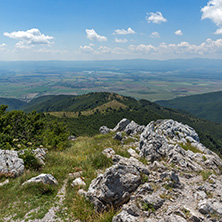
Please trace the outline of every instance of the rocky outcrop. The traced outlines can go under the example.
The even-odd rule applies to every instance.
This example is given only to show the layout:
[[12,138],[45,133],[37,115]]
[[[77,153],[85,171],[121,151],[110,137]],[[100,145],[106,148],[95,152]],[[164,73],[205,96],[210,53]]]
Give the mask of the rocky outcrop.
[[37,176],[30,179],[22,184],[23,185],[31,183],[40,183],[54,185],[58,185],[58,183],[56,179],[50,174],[41,174]]
[[121,131],[125,130],[128,124],[130,124],[130,120],[124,118],[124,119],[121,120],[116,126],[117,127],[114,127],[113,131]]
[[[24,163],[23,159],[19,157],[19,156],[24,154],[26,150],[17,151],[11,150],[0,150],[0,175],[2,175],[12,177],[16,177],[22,175],[25,169]],[[31,151],[38,160],[40,164],[44,165],[45,163],[45,158],[47,153],[47,149],[43,148],[38,148],[36,149]]]
[[194,129],[181,123],[171,120],[163,120],[153,121],[145,127],[141,127],[134,122],[124,119],[113,129],[117,131],[124,131],[132,137],[136,135],[140,137],[139,146],[135,149],[139,152],[139,156],[135,150],[127,147],[128,151],[132,157],[128,159],[117,155],[113,156],[113,165],[91,182],[89,189],[86,195],[94,205],[97,211],[102,211],[114,207],[120,210],[118,214],[113,217],[113,222],[172,222],[176,221],[185,222],[211,221],[219,222],[222,217],[222,178],[221,174],[222,166],[222,160],[214,153],[201,144],[198,136]]
[[110,158],[114,156],[115,155],[115,151],[111,148],[105,148],[107,149],[103,150],[102,154],[106,156],[108,158]]
[[102,211],[112,206],[117,207],[127,202],[130,198],[130,194],[136,190],[138,186],[142,183],[142,175],[148,175],[149,173],[147,167],[140,162],[134,158],[129,158],[129,159],[116,155],[113,159],[114,165],[106,170],[105,173],[100,175],[95,179],[91,183],[87,195],[90,201],[92,201],[97,211]]
[[107,126],[103,126],[99,128],[100,133],[103,134],[107,134],[111,131]]
[[138,133],[142,133],[145,128],[145,126],[141,126],[133,121],[131,121],[126,127],[124,131],[128,134],[127,135],[137,134]]
[[9,150],[0,150],[0,175],[3,175],[12,177],[16,177],[22,174],[23,174],[25,168],[24,167],[24,163],[22,159],[18,157],[18,155],[17,151]]
[[121,132],[117,132],[113,138],[119,140],[120,142],[123,138]]
[[38,148],[32,151],[36,158],[39,160],[40,164],[45,165],[45,160],[48,150],[45,148]]

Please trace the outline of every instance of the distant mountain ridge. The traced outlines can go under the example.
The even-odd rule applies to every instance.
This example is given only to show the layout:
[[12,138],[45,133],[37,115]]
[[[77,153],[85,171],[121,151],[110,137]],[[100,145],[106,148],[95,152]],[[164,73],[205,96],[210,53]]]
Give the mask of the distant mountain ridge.
[[93,61],[95,60],[83,61],[59,61],[61,60],[42,61],[0,61],[0,74],[6,70],[11,70],[12,72],[32,70],[38,71],[39,69],[47,71],[47,69],[61,69],[59,70],[73,69],[77,70],[84,67],[98,70],[104,70],[113,68],[113,70],[118,69],[140,69],[161,70],[176,70],[180,69],[183,70],[184,68],[189,69],[199,69],[203,70],[207,68],[213,69],[217,68],[217,69],[222,67],[222,59],[211,59],[195,58],[190,59],[179,59],[159,60],[137,59],[112,60],[99,60]]
[[185,111],[199,118],[207,119],[207,120],[219,123],[222,123],[222,91],[218,91],[220,92],[215,92],[189,96],[176,98],[177,99],[156,101],[156,103],[164,107],[166,107],[180,110]]

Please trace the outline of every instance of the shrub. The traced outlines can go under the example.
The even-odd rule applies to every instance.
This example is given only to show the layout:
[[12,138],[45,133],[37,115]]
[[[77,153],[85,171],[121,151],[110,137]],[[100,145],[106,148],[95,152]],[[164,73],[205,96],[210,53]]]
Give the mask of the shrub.
[[39,170],[41,168],[41,164],[37,158],[35,156],[30,150],[25,150],[24,153],[19,155],[19,157],[23,159],[24,163],[26,169],[37,170]]

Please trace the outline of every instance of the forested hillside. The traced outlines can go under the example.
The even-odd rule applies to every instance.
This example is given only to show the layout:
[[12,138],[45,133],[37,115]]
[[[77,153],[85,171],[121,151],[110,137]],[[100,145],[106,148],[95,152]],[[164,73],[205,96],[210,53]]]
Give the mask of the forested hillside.
[[25,104],[26,106],[26,102],[16,99],[12,98],[4,98],[0,97],[0,105],[3,104],[8,106],[8,110],[7,108],[8,111],[15,110],[20,110]]
[[203,94],[190,96],[175,98],[177,99],[159,101],[155,102],[162,106],[171,108],[181,110],[188,112],[193,115],[198,117],[219,123],[222,123],[222,117],[221,113],[222,107],[222,91],[210,93]]
[[124,117],[135,121],[139,124],[147,124],[151,121],[159,119],[173,119],[177,121],[182,122],[191,126],[197,131],[204,145],[218,152],[222,152],[222,124],[216,123],[201,119],[199,119],[184,112],[162,107],[147,100],[137,100],[130,97],[126,97],[112,93],[100,92],[98,93],[91,93],[79,96],[68,96],[64,95],[54,96],[44,96],[33,100],[22,108],[26,111],[26,113],[36,110],[41,113],[43,111],[48,122],[59,122],[67,126],[69,131],[69,134],[79,136],[93,135],[97,134],[100,126],[105,125],[111,128]]

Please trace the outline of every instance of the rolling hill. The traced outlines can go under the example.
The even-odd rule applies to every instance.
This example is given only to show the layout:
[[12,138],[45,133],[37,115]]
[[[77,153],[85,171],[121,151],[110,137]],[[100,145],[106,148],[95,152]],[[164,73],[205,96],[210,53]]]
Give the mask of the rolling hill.
[[172,119],[189,125],[194,128],[200,136],[202,143],[214,150],[222,152],[222,124],[216,123],[201,119],[199,119],[187,113],[169,108],[164,108],[157,104],[146,100],[137,100],[133,98],[121,96],[114,93],[99,92],[78,96],[67,96],[63,95],[55,96],[44,96],[33,100],[22,108],[24,111],[29,112],[36,110],[39,112],[44,112],[48,117],[67,124],[71,133],[78,136],[83,135],[96,135],[100,126],[106,125],[110,128],[114,127],[116,123],[120,121],[123,118],[127,118],[135,121],[139,124],[147,124],[151,121],[159,119]]
[[[48,119],[52,119],[64,123],[68,126],[70,133],[77,136],[96,135],[100,126],[105,125],[112,129],[122,118],[126,118],[133,120],[139,124],[147,124],[152,121],[160,119],[172,119],[189,125],[195,129],[199,135],[202,143],[213,150],[222,153],[222,124],[208,121],[209,120],[200,119],[184,112],[170,108],[165,108],[155,103],[153,103],[147,100],[137,100],[133,98],[119,95],[114,93],[99,92],[76,96],[69,96],[65,95],[51,96],[45,96],[39,97],[24,105],[21,109],[26,112],[30,112],[35,110],[38,112],[44,112]],[[219,102],[219,94],[218,96],[218,104]]]
[[220,92],[215,92],[197,95],[182,97],[170,100],[166,100],[158,101],[156,103],[164,107],[166,107],[180,110],[185,111],[199,118],[207,119],[207,120],[219,123],[222,123],[222,117],[221,113],[222,109],[222,91],[218,91]]
[[12,98],[4,98],[0,97],[0,105],[3,104],[8,106],[8,111],[15,110],[20,110],[25,104],[26,106],[26,102],[16,99]]

